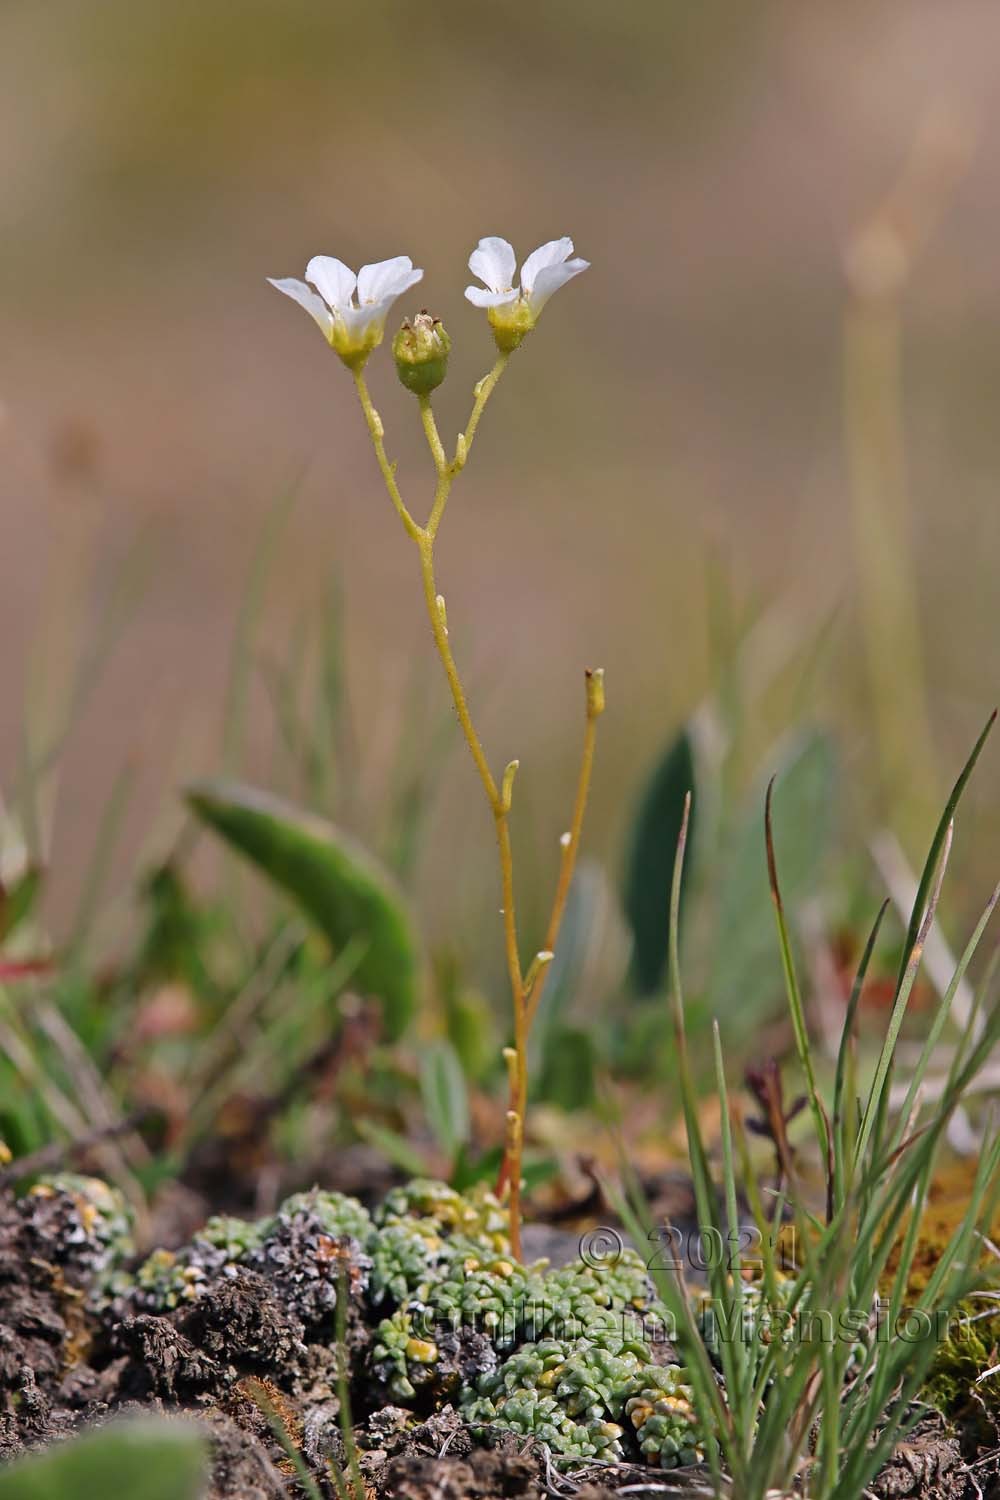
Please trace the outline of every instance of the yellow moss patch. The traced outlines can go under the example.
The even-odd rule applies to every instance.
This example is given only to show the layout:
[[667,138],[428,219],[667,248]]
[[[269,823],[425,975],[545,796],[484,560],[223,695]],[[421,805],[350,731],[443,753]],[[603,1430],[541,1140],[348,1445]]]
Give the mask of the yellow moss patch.
[[[907,1284],[907,1297],[912,1300],[918,1299],[924,1291],[953,1235],[960,1225],[967,1211],[974,1185],[977,1163],[971,1160],[953,1163],[938,1173],[931,1184]],[[893,1282],[909,1221],[904,1220],[884,1273],[882,1285],[885,1291]],[[994,1268],[1000,1278],[1000,1263],[984,1245],[980,1259],[984,1271]],[[994,1217],[989,1233],[994,1242],[1000,1241],[1000,1211]]]

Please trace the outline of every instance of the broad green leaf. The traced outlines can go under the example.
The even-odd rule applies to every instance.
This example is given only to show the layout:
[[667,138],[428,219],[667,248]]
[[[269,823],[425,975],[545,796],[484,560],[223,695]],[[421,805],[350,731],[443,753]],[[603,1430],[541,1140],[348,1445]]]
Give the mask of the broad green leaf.
[[[723,856],[724,877],[720,894],[708,996],[730,1044],[780,1007],[784,991],[780,950],[774,934],[774,917],[768,880],[764,832],[765,789],[761,787],[754,792]],[[774,845],[784,902],[793,932],[797,912],[816,889],[835,824],[835,808],[838,785],[838,756],[832,737],[816,729],[795,740],[777,768],[774,795]]]
[[[449,1184],[462,1193],[479,1182],[495,1183],[504,1155],[503,1147],[498,1145],[474,1157],[463,1146],[457,1154]],[[524,1158],[522,1165],[522,1179],[525,1191],[529,1194],[558,1175],[560,1169],[558,1161],[550,1157]]]
[[478,1155],[473,1155],[465,1145],[459,1149],[453,1164],[449,1185],[461,1192],[465,1192],[477,1183],[482,1181],[495,1182],[501,1165],[504,1153],[503,1148],[497,1145]]
[[374,859],[350,838],[329,823],[250,786],[224,781],[200,783],[188,790],[188,800],[196,814],[288,894],[326,936],[337,953],[353,939],[365,938],[368,945],[353,974],[358,989],[381,1000],[387,1034],[394,1039],[403,1031],[416,1008],[421,980],[420,946],[400,892]]
[[544,1069],[538,1083],[537,1093],[538,1097],[569,1112],[590,1107],[595,1101],[595,1051],[593,1039],[589,1033],[579,1028],[560,1025],[553,1028],[545,1054]]
[[633,936],[632,980],[639,994],[652,994],[661,988],[666,972],[668,945],[668,912],[671,881],[685,798],[689,792],[695,794],[696,767],[692,739],[686,728],[674,740],[655,767],[642,792],[633,824],[625,875],[624,908]]
[[443,1012],[445,1033],[457,1054],[466,1078],[473,1081],[481,1081],[499,1060],[500,1049],[494,1012],[485,996],[467,981],[460,961],[454,952],[445,950],[435,955],[435,985]]
[[188,985],[199,995],[211,994],[213,986],[205,965],[205,954],[218,926],[219,918],[209,905],[199,902],[181,870],[167,860],[142,875],[138,888],[143,910],[144,926],[133,961],[133,980],[138,988],[152,983],[177,981]]
[[422,1055],[420,1076],[422,1097],[427,1118],[438,1144],[450,1158],[454,1158],[458,1150],[469,1138],[470,1124],[467,1092],[462,1067],[455,1049],[449,1041],[442,1039],[425,1048]]
[[197,1500],[204,1492],[207,1446],[197,1428],[188,1422],[147,1419],[120,1421],[0,1469],[0,1500],[97,1500],[108,1495],[130,1500]]
[[449,1040],[457,1053],[464,1072],[469,1079],[477,1081],[487,1075],[499,1058],[496,1019],[490,1004],[481,992],[470,986],[465,986],[456,992],[445,1004],[445,1026]]

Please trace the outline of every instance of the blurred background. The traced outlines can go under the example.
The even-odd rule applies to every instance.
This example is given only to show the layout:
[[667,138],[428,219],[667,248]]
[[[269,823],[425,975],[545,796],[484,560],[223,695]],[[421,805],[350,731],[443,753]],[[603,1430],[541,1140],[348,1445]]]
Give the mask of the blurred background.
[[[0,14],[0,475],[0,780],[10,796],[26,753],[59,749],[59,775],[42,801],[50,913],[57,926],[72,911],[108,799],[125,767],[131,784],[113,865],[123,871],[177,835],[179,784],[232,762],[237,715],[241,770],[269,783],[276,756],[275,666],[300,653],[309,676],[314,624],[339,589],[356,781],[341,794],[336,816],[371,840],[391,766],[444,758],[412,887],[431,935],[459,935],[489,977],[496,896],[490,828],[433,659],[411,550],[384,496],[348,378],[304,316],[265,285],[324,251],[354,264],[407,252],[427,274],[412,302],[444,318],[455,346],[438,418],[454,434],[493,352],[485,318],[463,300],[468,252],[484,233],[510,237],[520,254],[567,233],[593,269],[556,298],[495,397],[441,537],[439,566],[452,635],[495,766],[520,756],[518,827],[528,906],[554,869],[578,754],[584,664],[606,667],[609,695],[586,845],[616,870],[638,788],[660,748],[742,662],[743,775],[749,785],[788,726],[817,718],[834,731],[842,755],[851,840],[871,817],[888,820],[915,858],[927,841],[930,815],[997,695],[998,667],[1000,279],[997,272],[1000,9],[984,0],[724,4],[719,0],[548,0],[536,9],[391,0],[5,1]],[[408,499],[421,514],[431,485],[415,410],[383,351],[369,372]],[[963,869],[995,872],[996,766],[979,781]],[[232,678],[241,628],[246,672]]]

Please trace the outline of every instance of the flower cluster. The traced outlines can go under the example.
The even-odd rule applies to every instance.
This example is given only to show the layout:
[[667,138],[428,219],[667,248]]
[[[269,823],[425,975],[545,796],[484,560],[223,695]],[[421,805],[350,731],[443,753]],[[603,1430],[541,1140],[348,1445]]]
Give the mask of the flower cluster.
[[[268,278],[271,285],[294,300],[312,316],[332,348],[349,368],[359,370],[384,338],[386,320],[393,304],[423,278],[424,272],[405,255],[363,266],[357,274],[336,257],[320,255],[309,260],[304,281],[296,278]],[[515,350],[534,327],[546,303],[556,290],[588,267],[589,262],[573,256],[573,240],[565,237],[544,244],[524,259],[518,284],[516,254],[508,241],[492,236],[481,239],[469,258],[468,267],[483,285],[467,287],[465,294],[470,303],[486,310],[498,350],[505,354]],[[419,396],[427,396],[445,377],[451,342],[440,321],[424,310],[403,324],[391,345],[402,384]]]

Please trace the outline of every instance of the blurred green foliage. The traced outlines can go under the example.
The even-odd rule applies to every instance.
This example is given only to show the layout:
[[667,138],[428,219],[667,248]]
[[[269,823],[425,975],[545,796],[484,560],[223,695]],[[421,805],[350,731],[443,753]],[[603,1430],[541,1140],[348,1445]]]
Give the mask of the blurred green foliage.
[[[455,0],[414,11],[389,0],[250,0],[236,22],[226,1],[6,7],[1,66],[14,132],[2,299],[9,320],[13,429],[30,456],[1,611],[39,571],[18,536],[44,512],[55,536],[90,525],[118,556],[152,510],[167,519],[155,541],[183,581],[161,597],[145,567],[94,564],[47,665],[74,678],[48,721],[17,724],[0,879],[0,943],[16,980],[0,995],[0,1135],[18,1152],[150,1115],[116,1164],[142,1184],[190,1165],[223,1135],[251,1155],[252,1129],[287,1158],[320,1159],[329,1142],[392,1141],[397,1157],[465,1173],[492,1148],[486,1117],[503,1093],[495,889],[465,832],[464,797],[447,807],[436,776],[455,735],[444,697],[418,669],[380,677],[397,594],[393,555],[372,545],[371,477],[329,400],[319,347],[294,367],[279,362],[260,279],[324,248],[354,259],[412,249],[448,312],[461,307],[462,258],[480,232],[497,229],[524,243],[568,229],[594,265],[588,304],[522,361],[506,393],[515,437],[492,441],[496,480],[471,497],[454,544],[471,581],[456,603],[477,692],[541,764],[532,817],[514,830],[544,888],[565,776],[557,685],[521,693],[539,634],[560,631],[607,660],[614,705],[598,755],[594,815],[532,1045],[535,1095],[566,1110],[601,1108],[609,1071],[655,1088],[674,1066],[661,1026],[669,878],[684,791],[696,793],[683,921],[693,1035],[705,1038],[712,1014],[741,1051],[780,1015],[781,971],[769,932],[762,840],[763,787],[776,773],[776,838],[795,945],[823,962],[854,952],[879,892],[862,841],[897,804],[917,843],[926,816],[905,779],[873,769],[865,627],[854,617],[856,572],[898,633],[900,578],[918,603],[908,694],[931,705],[919,760],[944,762],[980,713],[996,534],[987,505],[997,437],[987,398],[997,346],[976,256],[993,257],[988,180],[959,203],[939,260],[873,319],[889,322],[884,359],[844,370],[864,485],[844,473],[835,338],[857,289],[843,290],[842,254],[919,130],[925,103],[870,63],[877,26],[927,47],[921,19],[791,15],[784,6],[554,0],[524,22]],[[196,735],[183,763],[268,789],[345,831],[365,852],[344,865],[329,834],[325,858],[255,846],[270,888],[159,801],[144,769],[173,755],[184,730],[150,687],[170,693],[175,703],[224,701],[221,733]],[[506,680],[493,671],[492,580],[496,571],[524,598]],[[137,596],[170,644],[159,657],[137,620],[126,672],[106,700],[100,684]],[[908,730],[890,648],[875,717],[905,742]],[[386,902],[367,884],[367,917],[341,899],[373,860],[401,886]],[[200,671],[238,613],[227,691]],[[332,446],[260,519],[274,476]],[[484,349],[466,324],[453,357],[456,384],[472,374]],[[960,851],[954,909],[968,910],[979,853]],[[526,485],[521,461],[551,447],[566,458]],[[141,699],[154,700],[154,729],[136,750],[132,722]],[[510,542],[519,505],[530,511],[536,539]],[[915,447],[910,491],[899,482],[902,437]],[[79,725],[90,728],[89,763],[73,761]],[[417,948],[427,953],[428,983],[417,1007]],[[904,432],[903,353],[914,414]],[[988,794],[975,809],[985,830],[997,814]],[[544,922],[528,892],[525,932]],[[868,525],[893,546],[864,550]],[[976,555],[957,539],[974,520]]]
[[411,920],[386,874],[358,847],[334,827],[256,789],[229,782],[209,782],[190,789],[186,798],[198,817],[286,892],[328,939],[335,955],[351,945],[355,954],[351,979],[363,992],[380,1000],[388,1037],[399,1037],[413,1017],[419,1000],[421,962]]
[[207,1444],[194,1426],[177,1420],[140,1420],[115,1422],[99,1430],[54,1446],[47,1452],[5,1466],[0,1475],[0,1500],[86,1500],[90,1497],[118,1494],[137,1500],[196,1500],[203,1494],[207,1467]]

